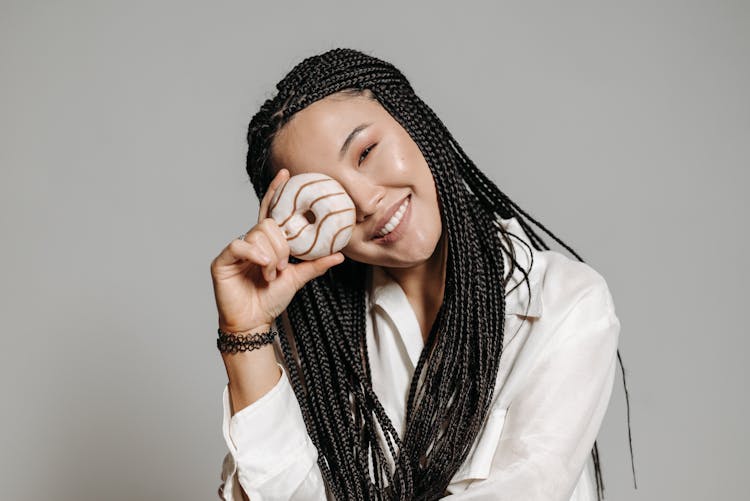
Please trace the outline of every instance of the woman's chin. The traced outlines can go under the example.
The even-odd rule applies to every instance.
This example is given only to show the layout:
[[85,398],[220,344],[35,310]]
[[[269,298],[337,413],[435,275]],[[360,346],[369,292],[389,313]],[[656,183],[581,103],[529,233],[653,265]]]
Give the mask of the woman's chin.
[[421,251],[417,248],[413,247],[403,252],[400,252],[396,255],[391,254],[387,255],[382,254],[377,256],[366,256],[352,257],[352,259],[368,264],[391,268],[413,268],[424,264],[429,261],[434,254],[434,249]]
[[435,235],[428,235],[421,233],[406,235],[398,241],[386,246],[372,242],[351,242],[340,251],[349,259],[366,264],[397,268],[409,268],[419,266],[435,257],[435,253],[441,241],[441,233],[438,229]]

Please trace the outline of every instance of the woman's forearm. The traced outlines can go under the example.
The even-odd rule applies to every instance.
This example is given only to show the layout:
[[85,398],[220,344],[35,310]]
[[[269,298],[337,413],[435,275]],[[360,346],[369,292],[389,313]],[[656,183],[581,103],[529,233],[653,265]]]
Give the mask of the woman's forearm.
[[[281,371],[276,361],[273,345],[269,343],[255,350],[221,354],[224,362],[229,382],[229,391],[233,415],[259,399],[274,387],[278,382],[281,375]],[[271,325],[263,325],[249,331],[249,333],[267,332],[271,329]]]

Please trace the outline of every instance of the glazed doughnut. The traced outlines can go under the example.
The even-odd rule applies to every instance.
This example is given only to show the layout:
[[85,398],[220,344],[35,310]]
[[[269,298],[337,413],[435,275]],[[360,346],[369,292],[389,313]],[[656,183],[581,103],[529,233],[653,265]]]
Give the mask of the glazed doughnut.
[[323,173],[304,173],[290,177],[274,194],[269,205],[269,215],[280,226],[286,237],[291,255],[304,260],[311,260],[335,253],[347,245],[352,235],[356,216],[355,206],[351,198],[337,181]]

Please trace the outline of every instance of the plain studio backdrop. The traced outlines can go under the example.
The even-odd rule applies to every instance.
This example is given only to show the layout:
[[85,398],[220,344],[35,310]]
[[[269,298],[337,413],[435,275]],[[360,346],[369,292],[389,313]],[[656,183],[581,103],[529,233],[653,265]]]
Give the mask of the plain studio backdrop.
[[217,319],[208,266],[225,245],[255,224],[258,203],[244,170],[247,123],[277,82],[300,59],[339,46],[356,48],[396,64],[445,123],[474,161],[514,200],[577,251],[608,280],[622,325],[620,348],[627,374],[638,490],[634,489],[629,455],[625,401],[620,366],[598,442],[608,501],[745,499],[750,446],[748,396],[747,260],[750,147],[750,7],[747,2],[698,2],[402,2],[145,2],[3,1],[0,10],[0,300],[1,336],[0,500],[215,500],[225,448],[221,432],[221,393],[227,377],[215,343]]

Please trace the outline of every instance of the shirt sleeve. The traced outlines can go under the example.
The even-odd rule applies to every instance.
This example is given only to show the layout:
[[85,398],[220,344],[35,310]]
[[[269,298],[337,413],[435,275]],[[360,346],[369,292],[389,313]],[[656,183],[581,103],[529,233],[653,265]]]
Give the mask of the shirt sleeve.
[[326,501],[326,491],[317,461],[318,453],[307,432],[298,402],[289,382],[284,367],[277,362],[282,372],[280,379],[273,388],[259,399],[232,416],[228,384],[223,391],[223,416],[222,431],[229,452],[223,460],[219,498],[228,501],[243,501],[243,491],[251,501],[289,500],[298,501]]
[[616,355],[620,326],[609,291],[603,279],[587,290],[559,323],[553,335],[517,395],[508,406],[504,425],[487,478],[474,480],[462,491],[442,498],[451,501],[506,501],[522,499],[528,501],[569,501],[582,474],[607,409],[612,390],[616,366]]

